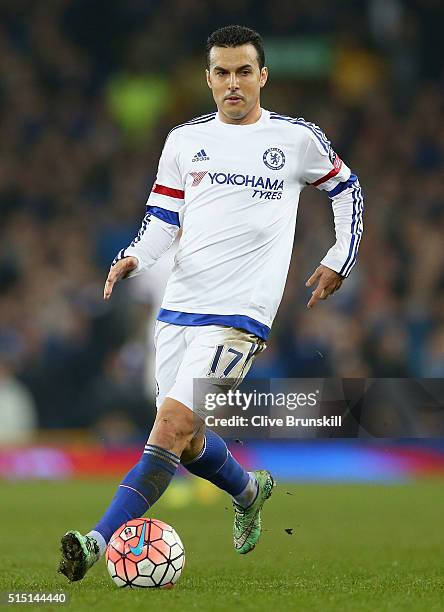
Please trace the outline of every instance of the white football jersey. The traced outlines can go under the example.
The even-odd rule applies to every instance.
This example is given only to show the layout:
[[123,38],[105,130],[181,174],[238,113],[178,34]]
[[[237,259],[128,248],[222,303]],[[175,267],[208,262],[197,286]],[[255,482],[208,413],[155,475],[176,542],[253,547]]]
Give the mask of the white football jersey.
[[280,115],[263,109],[260,119],[254,124],[235,125],[222,122],[216,112],[200,117],[174,128],[168,136],[161,156],[156,180],[147,203],[147,214],[138,236],[129,247],[121,251],[115,261],[124,256],[133,255],[140,261],[136,273],[148,267],[171,242],[180,226],[182,234],[158,319],[180,325],[227,325],[245,329],[266,340],[282,297],[292,253],[299,196],[304,187],[310,184],[327,191],[332,199],[335,216],[336,243],[321,262],[346,277],[355,261],[362,230],[362,196],[357,178],[336,154],[322,131],[312,123]]

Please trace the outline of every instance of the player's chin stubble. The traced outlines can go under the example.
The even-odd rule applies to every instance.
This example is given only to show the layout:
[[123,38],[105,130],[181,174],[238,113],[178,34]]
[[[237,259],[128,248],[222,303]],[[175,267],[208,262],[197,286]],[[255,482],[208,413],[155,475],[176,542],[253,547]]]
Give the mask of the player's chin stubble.
[[249,111],[244,108],[233,108],[224,104],[223,107],[222,112],[230,119],[236,120],[240,120],[244,118],[248,112]]

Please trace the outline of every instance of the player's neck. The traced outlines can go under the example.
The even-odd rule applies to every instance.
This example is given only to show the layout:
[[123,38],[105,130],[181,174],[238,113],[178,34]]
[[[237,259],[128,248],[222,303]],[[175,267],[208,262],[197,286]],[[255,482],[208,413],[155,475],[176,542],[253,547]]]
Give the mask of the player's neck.
[[221,122],[224,123],[234,125],[246,125],[253,124],[260,120],[262,114],[262,110],[259,101],[256,106],[246,115],[240,119],[234,119],[227,116],[219,110],[218,115]]

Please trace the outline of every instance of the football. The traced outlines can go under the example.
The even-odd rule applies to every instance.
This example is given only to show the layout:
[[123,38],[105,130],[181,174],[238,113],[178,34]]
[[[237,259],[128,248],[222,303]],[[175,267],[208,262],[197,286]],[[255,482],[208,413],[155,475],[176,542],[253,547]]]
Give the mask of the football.
[[185,561],[185,553],[183,545],[176,531],[169,525],[157,519],[149,518],[138,518],[126,522],[113,534],[107,548],[105,557],[108,571],[115,584],[120,587],[163,588],[172,588],[181,575]]

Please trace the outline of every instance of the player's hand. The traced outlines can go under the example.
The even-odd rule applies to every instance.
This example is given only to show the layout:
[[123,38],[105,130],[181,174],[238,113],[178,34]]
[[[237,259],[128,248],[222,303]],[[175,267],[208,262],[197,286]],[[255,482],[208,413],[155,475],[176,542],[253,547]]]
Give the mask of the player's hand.
[[104,286],[103,299],[108,300],[112,293],[115,283],[122,279],[126,278],[130,272],[134,270],[137,267],[138,263],[137,257],[129,256],[123,258],[110,268],[110,270]]
[[307,304],[307,308],[310,309],[315,305],[318,300],[324,300],[341,287],[343,281],[343,277],[335,271],[323,265],[320,265],[306,282],[306,287],[311,287],[318,281],[316,289],[312,292],[312,296]]

